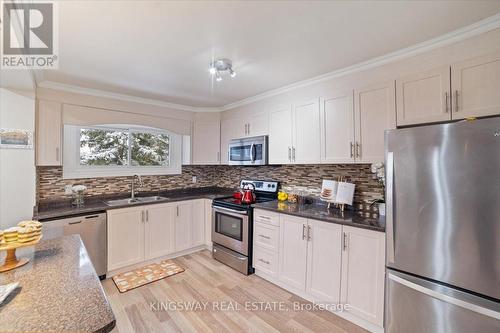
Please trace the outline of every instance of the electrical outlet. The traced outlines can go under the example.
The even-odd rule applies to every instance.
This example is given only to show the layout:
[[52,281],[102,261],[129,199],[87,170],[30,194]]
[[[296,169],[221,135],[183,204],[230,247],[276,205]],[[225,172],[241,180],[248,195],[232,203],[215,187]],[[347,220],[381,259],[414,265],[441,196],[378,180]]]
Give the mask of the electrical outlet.
[[194,176],[192,178],[192,183],[196,183],[197,182],[197,178],[198,177]]
[[72,194],[72,186],[74,185],[65,185],[64,190],[65,188],[65,194]]

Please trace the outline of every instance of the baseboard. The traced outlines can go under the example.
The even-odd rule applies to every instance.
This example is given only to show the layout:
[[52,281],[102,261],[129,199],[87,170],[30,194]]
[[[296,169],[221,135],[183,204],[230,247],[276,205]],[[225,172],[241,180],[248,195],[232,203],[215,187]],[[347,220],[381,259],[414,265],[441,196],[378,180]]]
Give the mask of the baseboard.
[[149,264],[163,260],[176,258],[196,252],[209,249],[211,251],[211,246],[210,248],[205,244],[203,244],[198,246],[188,249],[176,252],[163,256],[146,260],[138,263],[117,269],[107,272],[106,278],[111,278],[115,275],[129,271]]
[[[374,324],[364,319],[358,317],[348,312],[329,311],[336,315],[357,325],[373,333],[384,333],[384,328]],[[300,297],[306,300],[312,302],[316,302],[311,296],[306,294],[304,291],[298,290],[283,283],[276,278],[264,272],[255,269],[255,274],[260,277]]]

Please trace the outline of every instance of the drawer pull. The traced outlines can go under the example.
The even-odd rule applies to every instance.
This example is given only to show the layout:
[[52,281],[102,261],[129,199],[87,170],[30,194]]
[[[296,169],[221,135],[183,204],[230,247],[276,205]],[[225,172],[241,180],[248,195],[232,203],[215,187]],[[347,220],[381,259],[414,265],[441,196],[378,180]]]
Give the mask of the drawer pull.
[[270,240],[271,238],[268,236],[264,236],[266,235],[259,234],[259,237],[263,237],[262,238]]
[[259,215],[259,218],[266,219],[266,220],[270,220],[271,218],[267,216],[265,216]]
[[270,264],[270,262],[260,258],[257,260],[260,261],[268,265]]

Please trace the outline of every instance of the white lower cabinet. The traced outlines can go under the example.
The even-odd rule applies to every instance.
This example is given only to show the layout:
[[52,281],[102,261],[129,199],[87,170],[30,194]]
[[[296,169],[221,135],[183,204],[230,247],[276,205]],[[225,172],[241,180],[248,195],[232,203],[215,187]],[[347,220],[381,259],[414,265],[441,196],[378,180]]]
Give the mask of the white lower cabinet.
[[385,258],[385,234],[383,233],[353,227],[343,226],[344,238],[344,252],[342,258],[341,302],[349,305],[349,312],[357,316],[380,326],[383,326],[384,300]]
[[144,212],[143,207],[136,207],[132,208],[127,208],[108,211],[107,216],[107,257],[108,271],[134,264],[144,260]]
[[190,248],[192,243],[192,203],[188,201],[189,202],[181,202],[175,203],[174,220],[175,228],[175,236],[174,247],[175,251],[181,251]]
[[279,259],[279,280],[294,289],[304,291],[306,283],[306,268],[307,246],[306,231],[307,233],[307,219],[286,215],[280,215],[280,236]]
[[150,259],[166,255],[172,253],[174,249],[173,245],[174,243],[174,206],[167,204],[160,204],[156,205],[146,206],[145,211],[146,216],[145,219],[145,259]]
[[[273,217],[278,214],[255,209],[255,216],[261,216],[254,224],[254,243],[253,265],[258,275],[313,302],[334,305],[341,304],[348,305],[347,315],[337,314],[370,330],[379,331],[383,328],[384,298],[385,252],[385,233],[287,215],[279,214],[279,226],[273,224]],[[275,239],[275,234],[279,235],[279,240]]]
[[197,247],[205,244],[205,199],[170,203],[161,203],[143,206],[109,210],[107,214],[107,224],[108,272],[148,260]]
[[341,270],[342,256],[342,226],[337,224],[327,223],[322,221],[312,220],[308,220],[308,235],[307,266],[306,292],[312,296],[317,302],[327,302],[336,304],[340,302]]

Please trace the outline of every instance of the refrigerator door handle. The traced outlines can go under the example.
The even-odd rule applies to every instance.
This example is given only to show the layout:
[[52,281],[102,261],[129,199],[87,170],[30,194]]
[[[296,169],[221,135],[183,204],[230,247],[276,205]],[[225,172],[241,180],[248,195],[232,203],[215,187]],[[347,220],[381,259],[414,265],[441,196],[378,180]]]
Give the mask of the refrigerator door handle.
[[[469,298],[476,297],[467,295],[464,298],[463,293],[455,292],[455,297],[436,290],[431,289],[417,282],[417,278],[411,281],[394,272],[388,273],[388,278],[393,281],[414,290],[427,295],[431,297],[442,301],[477,313],[486,316],[500,320],[500,312],[494,310],[476,303],[471,302]],[[452,288],[441,286],[440,287],[444,290]]]
[[386,219],[386,234],[387,264],[393,264],[395,255],[394,252],[395,251],[394,246],[395,239],[394,230],[394,203],[393,196],[394,192],[393,188],[394,182],[394,153],[388,151],[386,165],[387,163],[386,184],[386,202],[387,206]]

